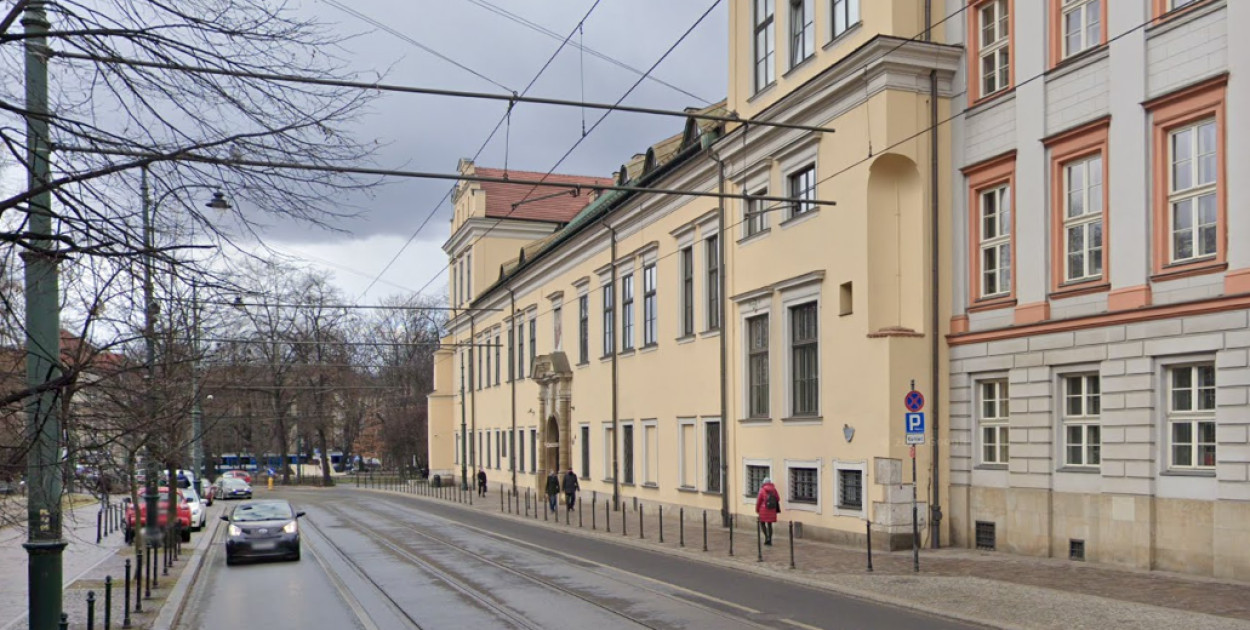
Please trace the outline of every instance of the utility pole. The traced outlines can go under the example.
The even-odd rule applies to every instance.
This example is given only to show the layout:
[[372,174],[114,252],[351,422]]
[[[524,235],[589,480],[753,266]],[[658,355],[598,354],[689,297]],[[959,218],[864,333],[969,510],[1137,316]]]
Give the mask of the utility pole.
[[203,443],[202,410],[200,396],[199,367],[199,349],[200,320],[198,298],[198,283],[192,279],[192,338],[191,342],[192,352],[191,376],[192,384],[192,407],[191,412],[192,430],[191,453],[191,469],[195,476],[195,489],[197,496],[202,496],[203,488]]
[[[155,382],[155,352],[154,323],[156,304],[154,297],[151,254],[153,246],[150,200],[148,180],[148,170],[145,165],[141,171],[142,226],[144,251],[143,260],[144,327],[146,375],[145,400],[146,419],[150,432],[156,415],[156,408],[154,392]],[[148,454],[145,460],[145,511],[146,515],[144,537],[146,546],[154,546],[159,542],[158,519],[158,490],[157,479],[159,471],[152,449],[149,445]]]
[[[28,536],[24,546],[28,554],[28,595],[29,627],[33,630],[54,630],[58,627],[62,606],[63,571],[62,556],[66,543],[62,538],[61,505],[62,478],[58,445],[61,433],[57,388],[51,388],[27,398],[27,437],[31,443],[27,458],[28,484]],[[25,311],[27,383],[33,390],[59,379],[60,321],[58,267],[57,256],[50,252],[52,245],[51,193],[42,190],[30,197],[27,213],[32,247],[21,254],[25,264]],[[28,189],[33,191],[45,185],[50,178],[50,139],[48,133],[48,55],[46,35],[49,28],[43,0],[33,0],[27,5],[22,21],[26,36],[25,45],[26,131],[28,175]]]

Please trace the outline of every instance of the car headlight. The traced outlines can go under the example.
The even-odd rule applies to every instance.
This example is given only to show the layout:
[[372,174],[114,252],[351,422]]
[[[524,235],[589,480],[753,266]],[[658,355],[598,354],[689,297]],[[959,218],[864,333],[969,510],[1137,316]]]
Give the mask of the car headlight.
[[283,527],[283,531],[288,534],[295,534],[298,528],[296,521],[291,521]]
[[236,537],[241,536],[242,532],[241,528],[233,524],[229,526],[228,532],[229,536]]

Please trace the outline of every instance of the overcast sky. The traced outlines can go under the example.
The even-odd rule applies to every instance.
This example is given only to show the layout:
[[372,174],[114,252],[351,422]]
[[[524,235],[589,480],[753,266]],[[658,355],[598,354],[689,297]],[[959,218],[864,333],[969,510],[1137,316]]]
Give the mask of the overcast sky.
[[[497,8],[564,37],[573,29],[595,0],[299,0],[296,9],[353,38],[346,46],[345,61],[370,81],[380,72],[387,83],[498,93],[506,90],[419,48],[408,39],[435,50],[510,90],[521,92],[560,44],[559,40],[491,10]],[[371,303],[388,294],[416,291],[428,283],[427,293],[443,291],[447,282],[441,245],[449,236],[450,204],[441,201],[451,186],[446,181],[394,180],[375,190],[371,196],[340,200],[361,210],[360,218],[339,226],[346,234],[315,232],[295,226],[276,226],[265,236],[272,247],[328,270],[350,299]],[[358,126],[358,137],[381,142],[377,165],[417,171],[454,172],[459,158],[475,155],[507,108],[505,103],[437,97],[388,94],[381,96]],[[602,0],[573,41],[645,72],[711,6],[714,0]],[[695,96],[646,80],[624,101],[629,104],[678,109],[718,101],[725,96],[727,75],[727,1],[721,0],[706,19],[661,63],[653,75]],[[570,155],[557,172],[606,176],[651,143],[682,130],[681,119],[613,113]],[[582,110],[521,104],[513,112],[507,155],[509,168],[548,172],[582,134]],[[530,91],[530,95],[580,100],[615,102],[640,76],[567,45]],[[479,165],[502,167],[506,156],[503,128],[476,159]],[[362,297],[364,290],[415,233],[415,238],[388,272]],[[591,126],[603,112],[586,110],[586,126]],[[394,33],[374,25],[343,7],[379,22]],[[433,218],[417,233],[418,226],[433,212]]]

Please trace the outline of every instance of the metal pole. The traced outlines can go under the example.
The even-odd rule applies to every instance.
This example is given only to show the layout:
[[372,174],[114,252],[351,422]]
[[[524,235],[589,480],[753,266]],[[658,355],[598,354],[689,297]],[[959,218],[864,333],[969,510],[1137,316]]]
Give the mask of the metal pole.
[[111,630],[112,589],[113,583],[111,575],[106,575],[105,582],[104,624],[104,630]]
[[465,396],[465,355],[462,350],[459,354],[460,372],[460,385],[461,425],[461,489],[467,489],[467,470],[468,448],[469,436],[467,432],[467,402]]
[[643,505],[639,504],[638,508],[639,528],[639,535],[640,539],[645,539],[644,524],[644,512]]
[[729,519],[729,550],[728,554],[730,557],[734,556],[734,532],[736,521],[736,515],[731,515]]
[[794,551],[794,521],[788,522],[789,528],[789,540],[790,562],[790,569],[796,569]]
[[96,598],[94,590],[89,590],[87,596],[87,626],[88,630],[95,630],[95,610]]
[[663,508],[661,504],[658,508],[658,516],[659,538],[659,543],[663,544],[664,540],[663,533],[664,535],[663,520]]
[[579,496],[577,499],[578,503],[579,521],[579,528],[583,528],[583,504],[582,497]]
[[867,572],[873,572],[872,551],[871,535],[872,529],[872,525],[870,520],[866,521],[867,543]]
[[197,496],[203,496],[203,441],[202,410],[200,398],[199,365],[199,346],[200,326],[198,296],[198,283],[193,279],[191,283],[192,293],[192,357],[191,370],[192,400],[191,416],[192,430],[191,455],[191,468],[195,476],[194,486]]
[[756,529],[757,533],[757,562],[763,562],[762,549],[762,532],[764,524],[757,519],[757,525]]
[[912,508],[913,530],[913,568],[914,572],[919,572],[919,547],[918,524],[917,501],[917,489],[918,481],[916,477],[917,470],[917,466],[915,454],[915,446],[911,446],[911,455],[913,478]]
[[684,506],[679,508],[679,546],[684,548]]
[[[26,399],[27,434],[32,440],[27,457],[28,484],[27,540],[23,545],[28,554],[28,597],[29,627],[33,630],[53,630],[61,618],[63,578],[62,552],[67,543],[62,539],[61,508],[61,473],[59,445],[61,431],[59,388],[53,388]],[[32,236],[30,249],[20,254],[24,262],[27,385],[34,389],[59,379],[60,318],[58,257],[52,253],[51,192],[33,194],[28,203],[28,230]],[[28,189],[33,190],[45,185],[51,176],[48,124],[47,48],[46,35],[49,28],[43,0],[33,0],[27,6],[22,21],[25,31],[26,135],[27,141]]]
[[702,513],[703,533],[703,547],[702,551],[707,552],[708,550],[708,544],[707,521],[707,512],[705,508]]
[[611,534],[610,523],[610,512],[611,506],[609,501],[605,500],[605,531]]
[[[152,422],[156,415],[156,405],[153,389],[155,382],[155,355],[154,320],[156,304],[154,298],[151,251],[153,246],[151,207],[148,179],[148,170],[146,166],[141,169],[141,198],[144,253],[143,260],[144,326],[146,377],[145,390],[147,421]],[[159,533],[157,525],[158,521],[158,490],[157,481],[158,471],[155,458],[150,449],[147,448],[145,462],[145,509],[146,513],[144,537],[145,544],[149,546],[156,544]]]

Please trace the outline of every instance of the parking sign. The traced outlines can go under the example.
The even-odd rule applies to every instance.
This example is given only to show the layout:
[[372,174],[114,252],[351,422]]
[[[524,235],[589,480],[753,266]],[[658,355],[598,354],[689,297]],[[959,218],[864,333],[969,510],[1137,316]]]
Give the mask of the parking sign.
[[925,414],[922,412],[905,413],[905,425],[906,439],[905,443],[910,445],[925,444]]

